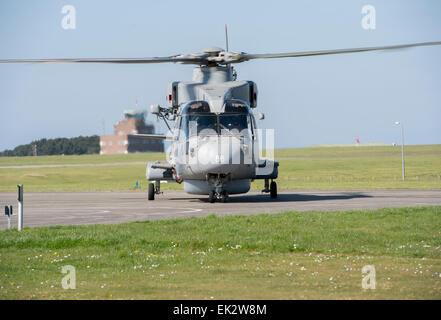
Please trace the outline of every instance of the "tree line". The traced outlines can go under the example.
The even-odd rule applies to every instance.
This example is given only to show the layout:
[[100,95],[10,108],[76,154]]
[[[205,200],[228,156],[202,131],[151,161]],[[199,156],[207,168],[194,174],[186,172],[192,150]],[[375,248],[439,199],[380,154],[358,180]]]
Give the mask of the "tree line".
[[7,150],[0,152],[0,156],[21,156],[44,155],[70,155],[93,154],[99,153],[100,149],[99,142],[99,136],[95,135],[94,136],[84,137],[83,136],[71,138],[42,139],[34,141],[29,144],[21,145],[12,150]]

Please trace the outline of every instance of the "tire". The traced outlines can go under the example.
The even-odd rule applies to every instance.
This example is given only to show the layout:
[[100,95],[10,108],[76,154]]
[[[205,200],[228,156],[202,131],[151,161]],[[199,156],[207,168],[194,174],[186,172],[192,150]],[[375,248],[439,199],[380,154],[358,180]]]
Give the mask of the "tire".
[[210,191],[209,195],[209,199],[208,199],[210,203],[214,203],[216,199],[215,194],[215,192],[214,191]]
[[275,181],[272,181],[270,184],[270,197],[273,199],[277,198],[277,185]]
[[148,188],[148,200],[154,200],[155,196],[154,184],[153,183],[149,183]]
[[228,193],[225,191],[224,190],[221,196],[221,201],[222,203],[226,203],[228,200]]

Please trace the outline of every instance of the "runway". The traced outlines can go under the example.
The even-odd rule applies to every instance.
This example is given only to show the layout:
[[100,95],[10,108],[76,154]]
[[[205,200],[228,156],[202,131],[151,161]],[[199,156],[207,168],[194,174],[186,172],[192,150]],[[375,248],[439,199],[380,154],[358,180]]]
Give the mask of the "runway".
[[[323,210],[327,211],[361,209],[374,209],[388,207],[423,206],[441,205],[441,190],[405,190],[353,191],[280,191],[277,199],[270,199],[269,195],[258,192],[251,192],[245,195],[231,196],[228,203],[208,203],[208,197],[189,195],[181,191],[166,191],[153,201],[148,201],[146,192],[133,191],[97,192],[30,192],[24,193],[24,227],[42,226],[120,223],[134,221],[180,218],[204,216],[214,212],[217,216],[240,214],[277,213],[290,210],[299,211]],[[4,205],[13,205],[14,211],[12,218],[12,227],[17,226],[17,193],[0,193],[0,203],[2,212],[0,220],[0,229],[7,229],[7,218],[4,214]]]

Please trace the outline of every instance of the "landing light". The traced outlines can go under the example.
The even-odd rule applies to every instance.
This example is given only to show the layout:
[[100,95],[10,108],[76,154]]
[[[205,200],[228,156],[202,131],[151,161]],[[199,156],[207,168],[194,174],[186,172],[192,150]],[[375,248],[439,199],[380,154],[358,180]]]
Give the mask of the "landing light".
[[160,112],[160,108],[159,104],[152,104],[150,107],[150,112],[153,114],[158,115]]

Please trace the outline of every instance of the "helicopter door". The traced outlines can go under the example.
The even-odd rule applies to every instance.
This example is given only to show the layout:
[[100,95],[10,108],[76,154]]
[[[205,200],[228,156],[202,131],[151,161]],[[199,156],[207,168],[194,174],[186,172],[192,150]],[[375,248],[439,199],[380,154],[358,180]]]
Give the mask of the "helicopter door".
[[257,163],[256,155],[256,151],[258,156],[258,143],[257,128],[255,124],[255,120],[254,116],[250,114],[249,117],[251,132],[251,149],[252,159],[252,163],[255,164]]
[[181,159],[182,155],[182,153],[180,149],[181,145],[180,141],[181,142],[183,134],[181,132],[181,127],[182,117],[178,117],[178,118],[175,122],[175,126],[173,130],[173,140],[171,144],[171,154],[173,154],[174,158],[177,159]]

